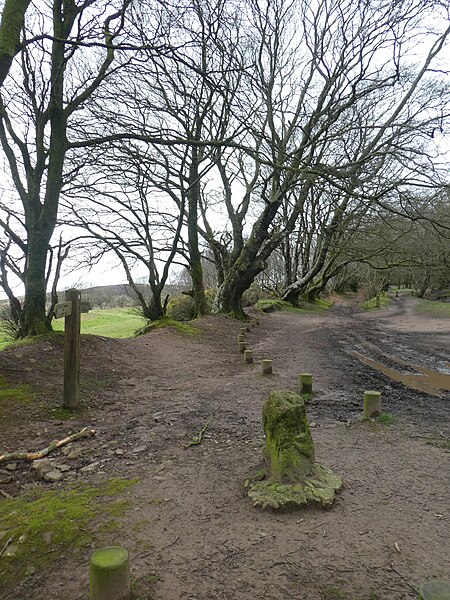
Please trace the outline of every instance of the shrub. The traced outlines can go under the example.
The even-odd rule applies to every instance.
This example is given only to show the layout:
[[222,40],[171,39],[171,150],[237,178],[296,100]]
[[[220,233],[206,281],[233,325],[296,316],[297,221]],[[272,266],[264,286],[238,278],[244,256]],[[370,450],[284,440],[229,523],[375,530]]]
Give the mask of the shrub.
[[194,301],[190,296],[182,295],[177,297],[170,299],[167,306],[167,317],[179,321],[188,321],[193,319],[194,315]]

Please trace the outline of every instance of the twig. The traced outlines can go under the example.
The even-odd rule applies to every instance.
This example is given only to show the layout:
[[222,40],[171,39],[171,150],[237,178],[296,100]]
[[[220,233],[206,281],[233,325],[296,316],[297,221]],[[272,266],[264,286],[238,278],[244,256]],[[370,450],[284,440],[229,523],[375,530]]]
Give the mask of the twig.
[[392,564],[391,563],[390,570],[394,571],[397,575],[403,579],[410,588],[411,588],[416,594],[418,590],[417,589],[413,584],[411,584],[409,580],[396,569],[394,568]]
[[55,440],[47,447],[40,451],[28,453],[26,452],[13,452],[0,455],[0,463],[11,461],[16,461],[20,460],[27,461],[31,461],[45,457],[56,449],[68,444],[68,443],[95,435],[96,431],[87,427],[86,427],[79,432],[69,436],[61,440]]
[[198,434],[192,438],[189,442],[186,443],[184,447],[185,449],[192,446],[196,445],[200,445],[202,443],[204,434],[206,433],[213,418],[215,413],[215,410]]

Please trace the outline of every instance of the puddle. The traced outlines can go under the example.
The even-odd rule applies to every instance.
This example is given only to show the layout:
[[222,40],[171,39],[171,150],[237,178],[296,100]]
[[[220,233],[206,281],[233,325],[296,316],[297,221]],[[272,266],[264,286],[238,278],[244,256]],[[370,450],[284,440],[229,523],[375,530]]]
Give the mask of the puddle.
[[403,373],[382,364],[355,351],[350,353],[367,365],[383,373],[393,380],[400,382],[410,388],[416,389],[425,393],[441,397],[440,391],[450,391],[450,374],[446,374],[422,367],[408,364],[409,367],[417,371],[416,373]]

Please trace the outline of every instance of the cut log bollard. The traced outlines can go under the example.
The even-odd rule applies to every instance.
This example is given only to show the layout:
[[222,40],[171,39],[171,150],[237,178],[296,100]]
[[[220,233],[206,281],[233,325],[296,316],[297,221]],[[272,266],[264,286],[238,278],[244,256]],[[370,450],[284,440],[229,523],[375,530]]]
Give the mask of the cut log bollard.
[[250,324],[249,326],[247,323],[245,330],[246,328],[246,332],[250,332],[251,330]]
[[450,600],[450,582],[440,581],[430,581],[423,584],[420,589],[418,600]]
[[252,364],[253,362],[253,352],[251,349],[248,349],[244,350],[244,363],[248,364]]
[[395,297],[398,298],[398,290],[396,290]]
[[95,552],[90,559],[90,600],[130,600],[131,596],[130,585],[130,572],[128,551],[124,548],[120,546],[114,546],[110,547],[106,547]]
[[239,349],[240,353],[244,353],[246,349],[246,345],[245,341],[241,341],[240,343],[239,341]]
[[376,391],[364,391],[364,401],[363,418],[374,418],[380,415],[381,409],[381,393]]
[[238,344],[242,342],[245,342],[245,335],[239,334],[237,337]]
[[300,382],[300,393],[303,394],[312,394],[312,374],[308,373],[301,373],[299,378]]
[[375,301],[376,308],[380,308],[380,294],[377,294],[376,297],[376,303]]
[[240,335],[244,336],[245,339],[246,333],[246,327],[241,327],[240,330]]
[[264,375],[268,375],[272,374],[272,360],[262,360],[262,374]]

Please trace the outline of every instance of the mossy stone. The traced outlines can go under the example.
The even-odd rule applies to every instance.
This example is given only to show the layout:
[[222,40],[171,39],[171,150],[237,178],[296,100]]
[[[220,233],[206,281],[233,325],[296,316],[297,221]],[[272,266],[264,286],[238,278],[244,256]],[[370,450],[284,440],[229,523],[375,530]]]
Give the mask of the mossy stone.
[[263,408],[263,427],[266,437],[266,443],[265,452],[267,467],[271,477],[280,482],[294,483],[307,476],[313,472],[315,456],[314,447],[306,414],[304,400],[298,395],[289,391],[275,391],[270,394]]
[[450,582],[440,581],[430,581],[423,584],[420,589],[418,600],[450,600]]
[[263,426],[266,438],[264,469],[259,469],[256,474],[247,478],[244,484],[254,505],[269,508],[300,507],[312,502],[324,507],[332,506],[336,493],[342,486],[342,480],[327,468],[315,463],[315,450],[306,414],[304,400],[297,394],[290,391],[283,390],[271,392],[263,408]]

